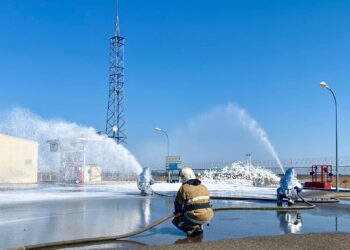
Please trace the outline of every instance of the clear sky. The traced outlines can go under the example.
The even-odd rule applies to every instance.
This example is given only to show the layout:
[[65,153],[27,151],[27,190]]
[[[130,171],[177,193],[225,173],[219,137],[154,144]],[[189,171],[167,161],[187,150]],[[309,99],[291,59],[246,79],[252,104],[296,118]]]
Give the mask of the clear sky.
[[[170,132],[171,154],[181,154],[190,161],[240,159],[247,151],[263,160],[271,157],[251,135],[241,136],[246,132],[230,124],[223,110],[230,102],[244,109],[265,129],[280,158],[290,158],[334,156],[334,104],[331,94],[319,87],[319,81],[327,81],[336,94],[339,107],[339,155],[350,156],[350,32],[350,1],[314,0],[303,1],[223,0],[216,1],[196,0],[178,0],[174,1],[154,0],[119,0],[120,32],[126,39],[125,70],[128,147],[142,163],[161,162],[166,152],[165,137],[155,132],[154,127],[160,127]],[[108,83],[108,53],[109,39],[114,32],[115,0],[0,0],[0,113],[5,113],[16,107],[22,107],[46,119],[59,118],[101,130],[105,129]]]

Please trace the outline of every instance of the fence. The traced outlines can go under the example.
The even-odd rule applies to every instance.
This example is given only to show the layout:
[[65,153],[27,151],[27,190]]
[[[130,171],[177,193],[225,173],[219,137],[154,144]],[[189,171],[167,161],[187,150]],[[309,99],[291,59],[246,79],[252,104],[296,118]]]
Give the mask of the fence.
[[[322,158],[314,158],[292,159],[283,159],[281,162],[285,170],[291,167],[295,168],[298,174],[303,175],[309,175],[310,169],[312,165],[323,165],[325,164],[333,166],[333,172],[335,175],[335,159],[330,157],[326,157]],[[185,162],[182,166],[187,166],[192,168],[198,171],[200,170],[218,168],[222,168],[226,166],[231,166],[233,162],[238,162],[236,161],[209,161],[205,162]],[[270,170],[279,175],[283,173],[281,169],[274,160],[253,160],[252,163],[253,166],[260,166]],[[340,175],[350,175],[350,157],[341,157],[338,161],[338,171]],[[165,172],[165,167],[161,164],[148,164],[153,169],[158,169],[154,172]]]
[[[131,172],[123,173],[118,171],[114,171],[106,170],[102,172],[102,181],[136,181],[137,177],[136,174],[130,173]],[[56,172],[39,172],[38,175],[38,182],[59,182],[59,174]]]
[[[293,166],[294,170],[295,168],[297,173],[299,175],[309,175],[311,170],[310,171],[311,166],[311,164],[309,167],[297,166]],[[338,166],[338,169],[339,175],[350,175],[350,166]],[[282,174],[282,172],[280,168],[278,167],[265,167],[268,169],[277,174]],[[333,174],[335,174],[335,168],[333,165]],[[316,165],[315,163],[314,165]]]

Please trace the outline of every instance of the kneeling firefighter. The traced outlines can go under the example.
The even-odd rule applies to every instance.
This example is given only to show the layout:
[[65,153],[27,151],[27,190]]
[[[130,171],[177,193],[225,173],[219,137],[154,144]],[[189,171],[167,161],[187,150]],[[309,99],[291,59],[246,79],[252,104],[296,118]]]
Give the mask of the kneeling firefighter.
[[203,234],[203,224],[209,224],[213,216],[213,211],[209,202],[210,200],[208,189],[197,179],[192,169],[190,168],[183,168],[180,172],[180,176],[182,183],[183,183],[178,192],[174,203],[175,209],[175,217],[172,222],[178,228],[186,233],[188,237],[194,237]]
[[296,171],[292,168],[290,168],[286,170],[285,175],[281,178],[280,182],[280,186],[277,190],[277,205],[279,206],[283,205],[284,202],[288,202],[288,206],[289,206],[293,205],[298,198],[298,194],[302,191],[302,185],[298,180],[296,177],[297,175]]

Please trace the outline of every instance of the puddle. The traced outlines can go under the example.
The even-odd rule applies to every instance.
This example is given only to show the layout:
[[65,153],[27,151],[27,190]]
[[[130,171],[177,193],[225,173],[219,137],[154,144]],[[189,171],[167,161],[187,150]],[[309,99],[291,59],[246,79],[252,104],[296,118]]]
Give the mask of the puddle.
[[[59,187],[55,186],[43,187],[33,190],[22,190],[0,191],[0,232],[1,238],[0,249],[47,242],[93,237],[117,235],[141,228],[173,211],[173,198],[161,196],[146,197],[138,195],[138,191],[132,185],[125,185],[78,187]],[[290,233],[326,233],[343,232],[350,233],[350,201],[342,201],[336,204],[320,204],[314,209],[288,212],[266,211],[228,211],[216,212],[213,220],[209,226],[205,226],[203,241],[207,241],[252,236],[280,235]],[[142,234],[128,238],[131,242],[105,243],[101,245],[91,245],[89,249],[118,248],[130,248],[145,244],[170,244],[181,241],[186,241],[184,233],[175,228],[169,220],[162,224]],[[213,207],[234,206],[275,206],[275,202],[237,201],[212,200]],[[272,193],[261,193],[261,197],[272,197]],[[87,249],[85,245],[80,249]]]

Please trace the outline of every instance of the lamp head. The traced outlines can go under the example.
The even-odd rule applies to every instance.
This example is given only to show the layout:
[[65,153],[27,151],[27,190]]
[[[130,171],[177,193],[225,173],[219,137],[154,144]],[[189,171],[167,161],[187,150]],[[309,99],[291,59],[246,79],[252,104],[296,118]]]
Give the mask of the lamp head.
[[161,129],[157,127],[157,128],[154,129],[159,132],[163,130]]
[[328,86],[326,82],[320,82],[320,87],[323,88],[328,88]]
[[113,126],[112,129],[112,131],[116,132],[115,133],[119,131],[117,130],[119,130],[117,126]]

